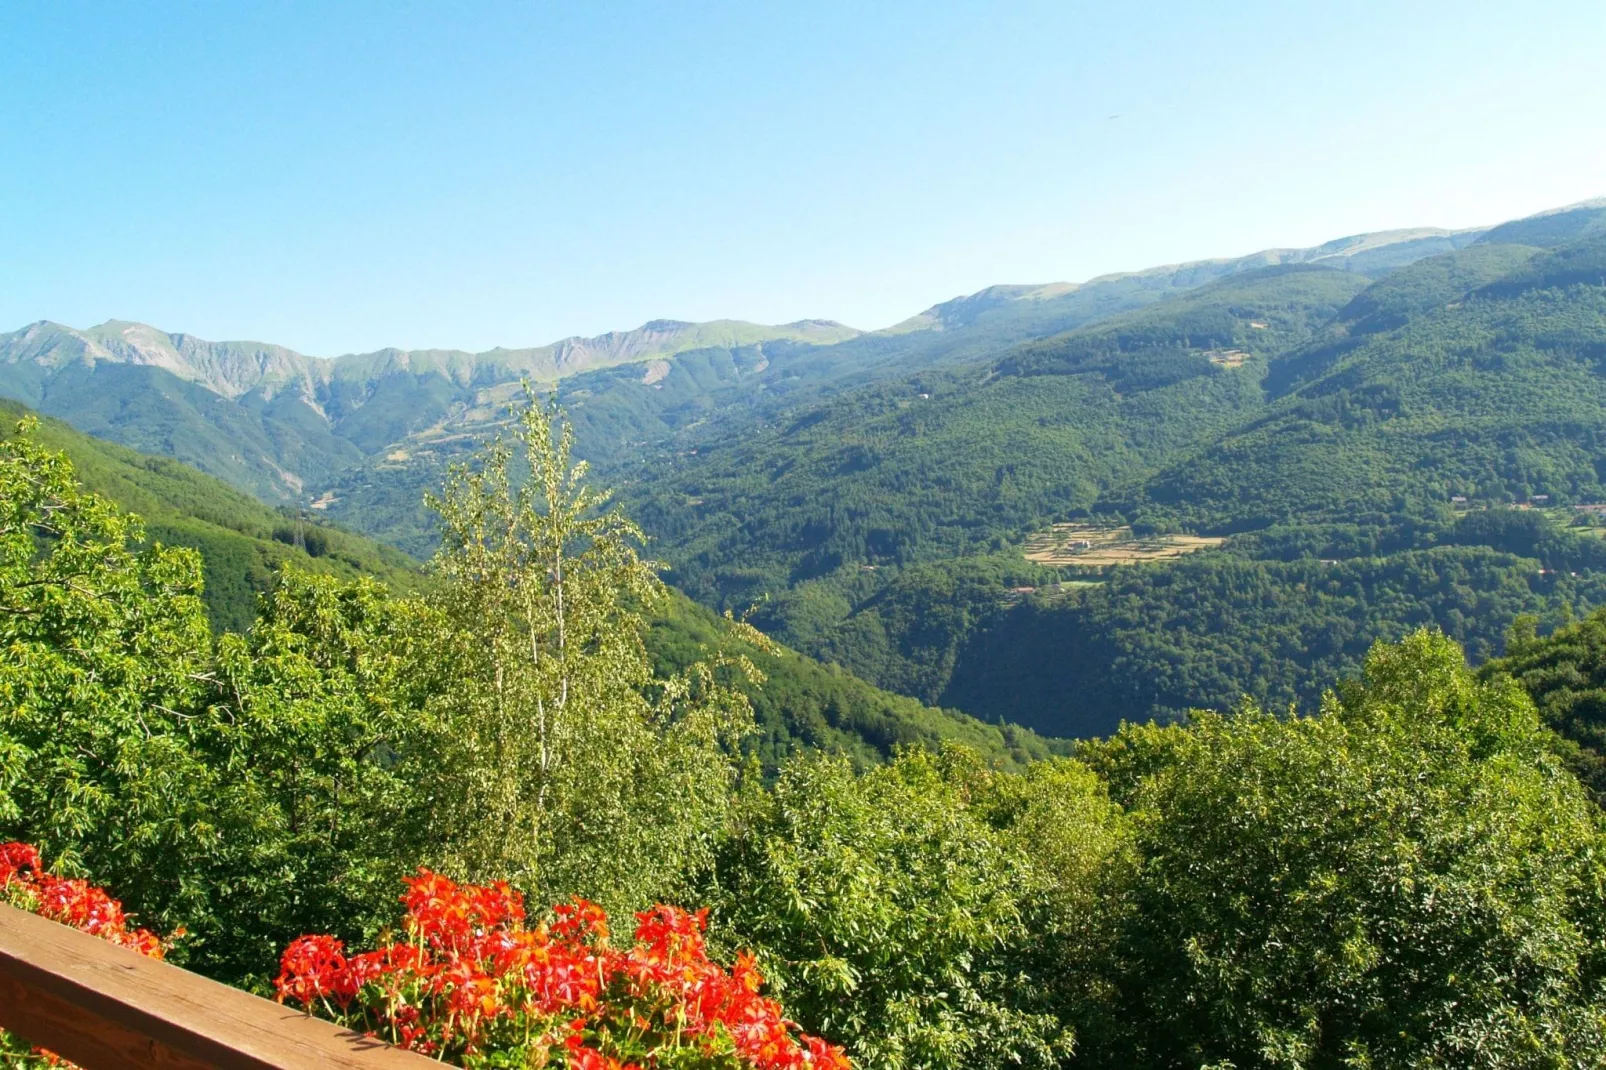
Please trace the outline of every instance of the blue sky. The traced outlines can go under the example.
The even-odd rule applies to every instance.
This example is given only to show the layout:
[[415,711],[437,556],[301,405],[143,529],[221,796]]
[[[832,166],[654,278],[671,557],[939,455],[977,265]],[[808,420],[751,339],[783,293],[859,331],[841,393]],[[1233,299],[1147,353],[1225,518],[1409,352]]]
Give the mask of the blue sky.
[[936,3],[287,3],[82,4],[14,0],[0,8],[0,331],[45,317],[78,326],[124,317],[209,337],[270,339],[321,356],[393,345],[490,348],[635,326],[650,318],[836,319],[871,329],[990,283],[1051,281],[1408,225],[1472,226],[1606,193],[1606,3]]

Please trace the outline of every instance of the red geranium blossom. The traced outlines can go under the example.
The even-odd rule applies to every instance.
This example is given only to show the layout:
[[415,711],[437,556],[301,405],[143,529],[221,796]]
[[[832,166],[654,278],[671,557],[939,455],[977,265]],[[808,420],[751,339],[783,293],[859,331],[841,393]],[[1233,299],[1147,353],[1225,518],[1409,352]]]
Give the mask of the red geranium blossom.
[[414,1050],[443,1056],[468,1065],[507,1065],[511,1055],[522,1065],[588,1070],[651,1070],[662,1065],[752,1068],[756,1070],[850,1070],[842,1049],[799,1032],[774,1000],[761,995],[763,980],[751,955],[740,955],[729,972],[708,958],[705,944],[706,910],[695,913],[664,905],[638,914],[634,945],[626,950],[611,946],[606,911],[582,899],[555,907],[551,924],[528,927],[522,897],[505,884],[461,885],[429,870],[406,880],[403,938],[351,957],[332,936],[308,935],[292,943],[283,954],[277,985],[280,1001],[293,1001]]
[[128,919],[119,901],[110,897],[105,891],[82,880],[59,877],[45,870],[38,850],[30,844],[11,842],[0,844],[0,900],[155,958],[163,957],[167,945],[149,930],[128,928]]
[[[19,842],[0,843],[0,901],[84,931],[94,936],[158,959],[165,955],[168,944],[148,930],[128,927],[128,917],[119,901],[110,897],[105,891],[82,880],[59,877],[44,869],[39,851],[34,846]],[[32,1053],[41,1056],[52,1065],[73,1066],[47,1050],[33,1047]],[[14,1040],[0,1029],[0,1056],[4,1053]]]

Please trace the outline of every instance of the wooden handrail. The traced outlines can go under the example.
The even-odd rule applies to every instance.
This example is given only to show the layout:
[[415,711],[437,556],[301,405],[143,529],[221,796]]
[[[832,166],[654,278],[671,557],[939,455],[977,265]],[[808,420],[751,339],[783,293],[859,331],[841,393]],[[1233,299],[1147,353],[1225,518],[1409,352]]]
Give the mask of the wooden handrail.
[[190,1070],[205,1067],[251,1070],[329,1067],[345,1070],[420,1070],[437,1062],[189,972],[24,911],[0,903],[0,1026],[91,1070],[129,1070],[156,1067]]

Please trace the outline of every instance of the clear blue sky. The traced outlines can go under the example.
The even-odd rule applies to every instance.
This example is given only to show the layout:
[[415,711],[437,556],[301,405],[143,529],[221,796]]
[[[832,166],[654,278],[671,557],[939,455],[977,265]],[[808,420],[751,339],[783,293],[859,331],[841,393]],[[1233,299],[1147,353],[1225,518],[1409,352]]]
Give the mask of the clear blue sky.
[[11,0],[0,20],[0,330],[46,317],[78,326],[124,317],[213,338],[261,338],[322,355],[383,347],[525,345],[637,325],[649,318],[833,319],[873,328],[991,283],[1053,281],[1406,225],[1470,226],[1606,193],[1606,3],[1017,3],[507,3],[105,3]]

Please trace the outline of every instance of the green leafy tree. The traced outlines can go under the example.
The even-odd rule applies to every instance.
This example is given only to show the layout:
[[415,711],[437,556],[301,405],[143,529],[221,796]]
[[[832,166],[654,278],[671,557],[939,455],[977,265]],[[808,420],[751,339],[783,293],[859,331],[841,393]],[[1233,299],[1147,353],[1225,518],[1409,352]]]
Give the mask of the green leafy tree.
[[0,822],[9,837],[37,842],[66,872],[103,874],[165,929],[207,911],[206,858],[222,849],[239,813],[220,814],[217,769],[208,761],[204,739],[212,639],[200,596],[200,564],[194,551],[139,546],[144,537],[139,521],[78,487],[68,460],[32,442],[26,421],[17,436],[0,444],[0,727]]
[[670,678],[655,678],[644,644],[645,613],[665,597],[654,567],[638,555],[641,532],[584,483],[585,465],[570,460],[572,433],[556,409],[530,398],[504,434],[471,463],[453,467],[441,496],[429,499],[442,521],[442,545],[433,565],[444,584],[437,601],[448,627],[438,655],[454,666],[451,686],[438,697],[437,834],[448,868],[472,879],[510,879],[549,901],[582,893],[620,907],[638,907],[675,889],[678,876],[706,855],[723,818],[733,770],[730,755],[753,719],[746,699],[720,682],[722,670],[751,668],[743,662],[703,661]]
[[1598,611],[1583,620],[1564,626],[1542,639],[1537,636],[1537,620],[1522,616],[1514,623],[1507,640],[1505,657],[1484,667],[1484,674],[1507,673],[1517,679],[1531,696],[1546,724],[1556,732],[1555,747],[1601,806],[1606,807],[1606,611]]
[[940,754],[909,750],[890,764],[858,776],[845,758],[806,755],[787,764],[772,792],[750,788],[733,836],[719,859],[710,894],[720,936],[732,946],[752,946],[791,1012],[808,1028],[845,1043],[856,1064],[869,1068],[1055,1066],[1070,1053],[1072,1036],[1055,1012],[1050,993],[1031,969],[1044,961],[1044,944],[1063,939],[1065,927],[1039,925],[1059,906],[1081,912],[1090,902],[1091,877],[1115,846],[1114,813],[1096,780],[1071,762],[1043,763],[1024,776],[989,772],[964,748],[949,747]]
[[426,694],[445,689],[424,639],[435,634],[424,606],[387,599],[378,585],[287,572],[252,634],[211,639],[196,552],[146,545],[139,520],[80,488],[67,458],[39,447],[26,433],[0,445],[0,676],[0,835],[38,843],[61,870],[107,880],[149,924],[190,932],[176,954],[213,976],[248,983],[269,977],[278,949],[288,937],[319,927],[359,936],[388,916],[394,877],[426,858],[419,811],[429,803],[410,777],[429,726],[418,717]]
[[348,939],[371,938],[391,918],[396,882],[437,851],[428,834],[432,800],[423,773],[433,769],[438,735],[428,703],[451,685],[451,666],[436,656],[443,623],[439,614],[418,600],[392,598],[373,580],[346,581],[286,568],[248,637],[225,635],[219,642],[216,676],[220,701],[210,722],[210,760],[228,770],[229,785],[259,815],[247,858],[213,878],[222,896],[229,944],[241,971],[267,971],[287,937],[310,931],[333,931]]
[[1139,860],[1128,884],[1106,908],[1115,936],[1107,966],[1113,987],[1101,1021],[1085,1030],[1091,1065],[1258,1067],[1549,1067],[1599,1065],[1606,1056],[1602,945],[1606,882],[1598,818],[1575,780],[1549,754],[1533,706],[1510,678],[1477,681],[1453,641],[1426,631],[1372,650],[1363,678],[1330,696],[1320,717],[1279,718],[1251,706],[1231,716],[1199,713],[1187,728],[1128,729],[1104,746],[1086,748],[1134,809]]

